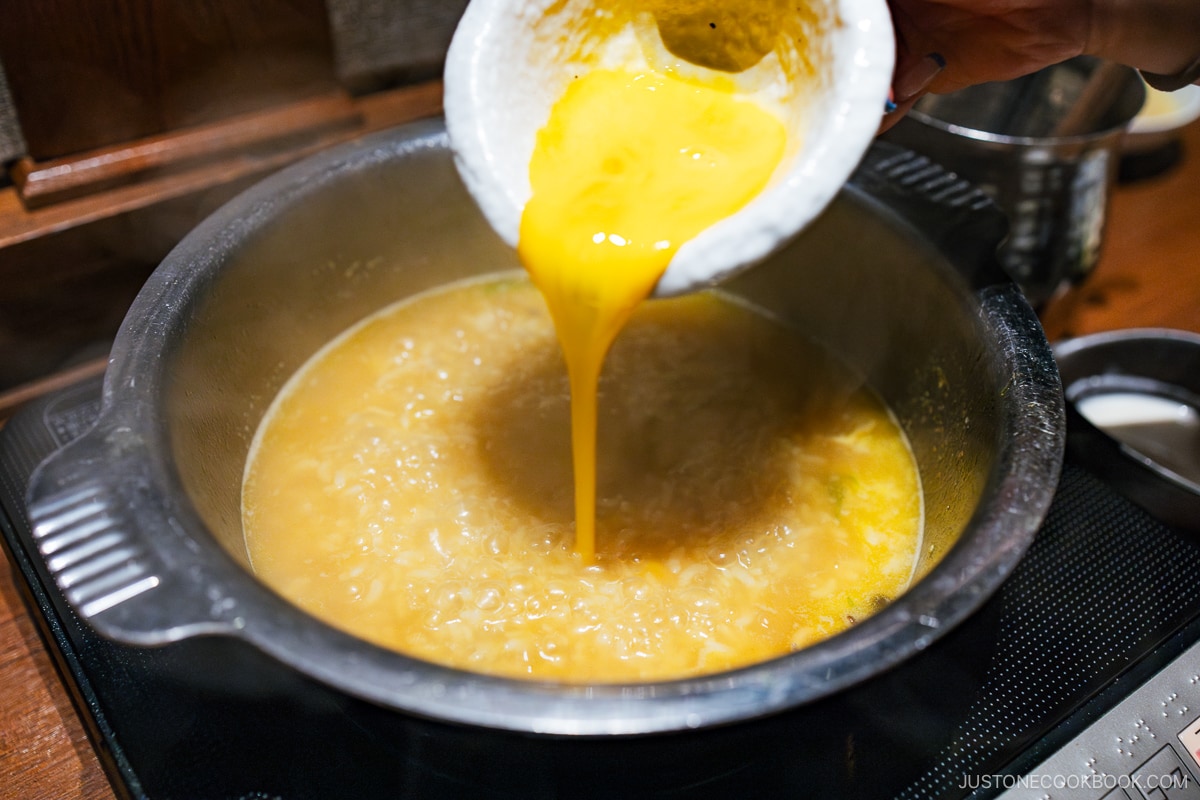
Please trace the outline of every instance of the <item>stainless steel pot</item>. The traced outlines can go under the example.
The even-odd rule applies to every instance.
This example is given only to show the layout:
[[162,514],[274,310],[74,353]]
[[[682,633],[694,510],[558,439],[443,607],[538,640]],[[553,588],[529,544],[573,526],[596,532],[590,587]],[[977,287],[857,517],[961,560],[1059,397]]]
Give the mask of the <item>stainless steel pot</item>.
[[460,185],[441,125],[431,122],[390,132],[321,154],[258,185],[203,223],[173,251],[143,289],[116,339],[98,427],[39,467],[28,492],[36,539],[55,579],[81,617],[109,638],[146,647],[204,636],[250,644],[328,691],[360,699],[397,719],[515,735],[521,747],[570,747],[572,741],[611,742],[761,719],[841,692],[915,655],[967,617],[1000,585],[1024,552],[1050,503],[1063,455],[1063,404],[1055,366],[1039,324],[1017,287],[1004,277],[993,256],[1004,225],[984,195],[909,152],[880,143],[830,210],[789,248],[728,286],[840,351],[888,401],[908,434],[922,473],[926,518],[920,580],[893,604],[845,633],[796,653],[734,672],[677,681],[623,685],[563,685],[486,677],[425,663],[365,643],[314,620],[267,589],[248,570],[240,528],[239,491],[246,451],[263,412],[288,376],[330,338],[367,314],[414,292],[472,273],[516,267],[513,254],[493,236]]

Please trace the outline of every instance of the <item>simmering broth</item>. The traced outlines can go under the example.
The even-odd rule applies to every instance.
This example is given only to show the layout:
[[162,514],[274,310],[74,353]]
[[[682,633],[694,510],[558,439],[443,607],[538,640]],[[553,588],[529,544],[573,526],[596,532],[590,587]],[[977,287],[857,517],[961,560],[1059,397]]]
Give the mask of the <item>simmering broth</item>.
[[919,479],[903,436],[876,396],[826,351],[751,308],[715,293],[641,305],[609,354],[600,384],[596,555],[592,562],[574,550],[569,393],[566,369],[544,301],[525,279],[499,277],[459,284],[407,300],[366,320],[325,348],[291,380],[263,421],[248,462],[243,493],[244,529],[253,566],[263,580],[307,611],[358,636],[427,660],[498,675],[580,681],[661,680],[722,670],[781,655],[843,630],[904,590],[913,569],[921,523]]

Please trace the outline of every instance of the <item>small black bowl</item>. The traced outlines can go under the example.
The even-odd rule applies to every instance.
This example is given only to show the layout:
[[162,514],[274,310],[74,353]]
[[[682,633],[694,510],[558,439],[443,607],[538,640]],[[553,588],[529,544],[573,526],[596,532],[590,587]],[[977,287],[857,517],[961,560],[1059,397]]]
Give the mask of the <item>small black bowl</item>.
[[1182,531],[1200,533],[1200,479],[1194,467],[1200,464],[1200,438],[1184,428],[1160,430],[1152,441],[1139,441],[1129,435],[1130,428],[1122,430],[1106,425],[1103,431],[1080,410],[1100,395],[1136,395],[1179,404],[1200,413],[1200,335],[1167,329],[1134,329],[1102,333],[1066,340],[1053,346],[1067,400],[1068,454],[1159,520]]

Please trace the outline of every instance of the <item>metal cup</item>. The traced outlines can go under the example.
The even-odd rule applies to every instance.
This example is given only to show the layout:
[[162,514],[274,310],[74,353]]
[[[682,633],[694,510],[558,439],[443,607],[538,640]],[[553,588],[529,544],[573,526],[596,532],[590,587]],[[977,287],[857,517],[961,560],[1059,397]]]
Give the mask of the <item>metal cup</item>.
[[1065,287],[1080,282],[1094,269],[1100,253],[1110,190],[1116,175],[1121,137],[1144,102],[1144,86],[1136,70],[1087,57],[1079,57],[1013,81],[982,84],[949,94],[925,96],[885,137],[931,158],[989,193],[1009,219],[1010,233],[999,254],[1002,263],[1037,308]]

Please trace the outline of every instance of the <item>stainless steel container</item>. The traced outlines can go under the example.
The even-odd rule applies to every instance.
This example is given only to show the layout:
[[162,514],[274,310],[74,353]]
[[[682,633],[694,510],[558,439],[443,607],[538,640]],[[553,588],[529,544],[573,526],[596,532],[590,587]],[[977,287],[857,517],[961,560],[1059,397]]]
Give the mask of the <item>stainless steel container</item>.
[[[1200,533],[1200,431],[1195,424],[1200,407],[1200,334],[1166,329],[1128,329],[1098,333],[1055,343],[1054,352],[1063,379],[1068,418],[1068,450],[1112,486],[1160,520],[1180,530]],[[1118,399],[1121,414],[1108,413],[1109,424],[1101,427],[1087,415],[1086,404],[1099,398]],[[1167,403],[1173,414],[1164,418],[1157,409],[1148,418],[1143,410],[1147,399]]]
[[927,95],[885,137],[925,155],[986,191],[1010,219],[1010,236],[1001,249],[1001,261],[1036,308],[1062,289],[1085,278],[1097,264],[1103,240],[1109,196],[1119,163],[1121,142],[1127,128],[1142,106],[1145,90],[1136,70],[1080,57],[1016,80],[978,85],[947,95]]
[[[425,663],[360,641],[314,619],[271,592],[248,570],[240,526],[239,495],[244,460],[256,426],[279,387],[318,348],[352,323],[399,298],[469,274],[515,267],[514,255],[496,239],[459,183],[441,124],[429,123],[397,130],[319,155],[258,185],[207,220],[170,255],[141,292],[117,338],[104,389],[104,407],[98,427],[39,467],[28,492],[35,536],[55,579],[82,618],[109,637],[141,647],[200,637],[258,650],[332,694],[366,701],[362,727],[387,726],[398,747],[491,788],[502,782],[517,794],[569,768],[614,792],[708,780],[739,771],[739,762],[769,758],[779,720],[800,724],[804,714],[920,652],[978,608],[1018,563],[1050,503],[1062,458],[1063,405],[1056,369],[1038,322],[1016,286],[1003,276],[993,257],[1004,224],[980,192],[908,152],[880,144],[828,212],[789,248],[728,286],[832,347],[865,376],[897,413],[921,468],[926,516],[919,581],[893,604],[841,635],[781,658],[732,672],[658,683],[578,685],[499,679]],[[773,758],[760,778],[797,765]],[[459,750],[472,756],[451,768]]]

